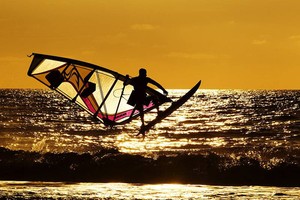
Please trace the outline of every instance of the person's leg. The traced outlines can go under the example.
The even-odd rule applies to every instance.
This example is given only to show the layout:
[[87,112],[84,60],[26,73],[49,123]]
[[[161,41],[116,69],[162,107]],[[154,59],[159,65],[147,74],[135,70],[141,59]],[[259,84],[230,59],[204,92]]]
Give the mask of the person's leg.
[[159,116],[161,112],[159,109],[158,99],[154,97],[152,100],[157,111],[157,116]]
[[145,132],[144,127],[145,127],[144,116],[143,106],[139,106],[141,107],[137,107],[138,111],[140,112],[140,116],[142,124],[140,128],[140,130],[138,134],[137,135],[143,134],[141,135],[145,136]]
[[139,105],[141,104],[137,105],[137,109],[140,113],[141,123],[142,121],[142,126],[144,126],[145,125],[144,120],[144,116],[143,105]]

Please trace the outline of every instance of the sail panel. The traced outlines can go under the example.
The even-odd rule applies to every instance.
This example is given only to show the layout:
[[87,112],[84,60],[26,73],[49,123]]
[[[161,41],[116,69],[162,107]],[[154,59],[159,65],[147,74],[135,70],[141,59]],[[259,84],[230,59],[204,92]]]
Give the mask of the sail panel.
[[65,62],[52,60],[47,59],[43,60],[40,64],[40,67],[39,68],[35,68],[32,73],[34,75],[48,71],[58,68],[61,66],[65,65],[67,63]]

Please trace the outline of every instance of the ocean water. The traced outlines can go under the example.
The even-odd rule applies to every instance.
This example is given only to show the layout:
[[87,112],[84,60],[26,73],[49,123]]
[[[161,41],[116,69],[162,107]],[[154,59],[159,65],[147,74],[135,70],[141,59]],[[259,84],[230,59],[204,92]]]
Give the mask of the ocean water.
[[[122,199],[126,198],[145,199],[169,199],[212,198],[294,199],[299,198],[300,180],[300,91],[242,90],[200,90],[185,104],[146,134],[145,138],[137,135],[140,124],[139,119],[133,120],[132,123],[107,129],[78,107],[54,92],[49,90],[0,89],[0,181],[0,197],[17,198],[77,198]],[[187,90],[170,90],[170,96],[174,101],[184,94]],[[146,122],[152,120],[157,115],[154,111],[145,115]],[[168,106],[167,103],[161,110]]]

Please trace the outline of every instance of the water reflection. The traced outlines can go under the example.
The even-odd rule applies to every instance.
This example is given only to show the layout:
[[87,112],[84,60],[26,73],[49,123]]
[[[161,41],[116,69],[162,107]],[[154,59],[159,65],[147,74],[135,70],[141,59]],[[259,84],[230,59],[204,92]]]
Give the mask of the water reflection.
[[235,199],[239,198],[254,199],[272,199],[276,198],[293,199],[298,198],[300,194],[299,188],[270,187],[250,186],[237,187],[233,186],[220,186],[177,184],[137,184],[115,183],[73,183],[53,182],[49,182],[1,181],[0,184],[0,198],[22,198],[27,199],[34,198],[67,199],[209,199],[213,198],[222,199]]
[[[147,135],[145,139],[136,136],[140,125],[140,119],[133,120],[130,124],[109,129],[94,121],[88,114],[53,92],[45,90],[2,90],[0,117],[1,123],[1,146],[15,150],[21,149],[31,151],[50,152],[59,152],[72,151],[81,153],[98,151],[101,147],[118,148],[121,152],[146,154],[153,152],[166,152],[195,151],[204,149],[235,148],[242,148],[246,151],[250,148],[259,146],[295,148],[299,148],[299,127],[300,111],[299,106],[300,98],[299,92],[287,91],[254,91],[232,90],[200,90],[190,100],[171,115],[153,128]],[[175,100],[180,97],[187,90],[172,90],[169,95]],[[152,112],[145,115],[145,120],[149,121],[156,117],[156,113]],[[169,105],[161,106],[162,111]],[[15,102],[14,107],[10,106],[11,102]]]

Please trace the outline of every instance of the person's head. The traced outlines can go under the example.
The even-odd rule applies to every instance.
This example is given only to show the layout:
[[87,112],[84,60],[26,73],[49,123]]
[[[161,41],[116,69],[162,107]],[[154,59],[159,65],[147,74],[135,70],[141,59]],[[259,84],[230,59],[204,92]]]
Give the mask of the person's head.
[[142,68],[139,70],[139,76],[142,77],[146,77],[147,76],[147,72],[146,69]]

